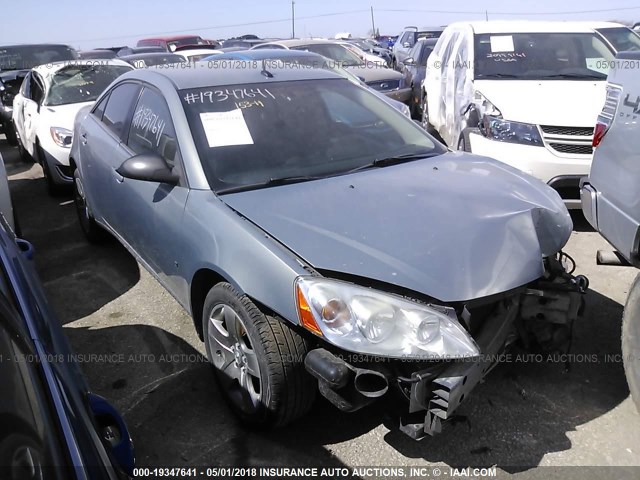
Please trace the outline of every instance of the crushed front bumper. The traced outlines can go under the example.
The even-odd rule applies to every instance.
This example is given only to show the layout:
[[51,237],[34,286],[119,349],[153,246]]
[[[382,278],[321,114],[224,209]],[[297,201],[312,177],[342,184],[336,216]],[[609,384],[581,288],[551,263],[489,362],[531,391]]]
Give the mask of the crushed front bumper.
[[[378,359],[354,365],[345,360],[343,354],[334,354],[322,348],[311,351],[305,361],[306,368],[318,380],[320,393],[338,408],[344,411],[358,410],[384,395],[394,387],[409,401],[408,412],[400,417],[400,430],[415,440],[440,433],[446,420],[450,419],[470,393],[499,362],[503,351],[518,340],[526,348],[533,348],[546,352],[566,352],[569,348],[573,323],[581,316],[584,303],[583,296],[588,286],[587,278],[581,276],[575,277],[565,271],[558,259],[548,259],[545,276],[495,301],[491,313],[483,318],[480,328],[475,328],[474,338],[480,350],[479,356],[466,359],[444,362],[418,362],[409,377],[399,371],[397,361]],[[463,306],[463,320],[468,326],[473,323],[473,315]],[[409,363],[403,363],[402,370],[412,367]]]

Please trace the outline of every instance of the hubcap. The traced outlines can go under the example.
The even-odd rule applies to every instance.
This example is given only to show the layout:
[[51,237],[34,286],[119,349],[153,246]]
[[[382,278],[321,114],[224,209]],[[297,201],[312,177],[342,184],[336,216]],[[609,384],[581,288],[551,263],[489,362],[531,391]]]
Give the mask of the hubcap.
[[238,407],[247,413],[253,413],[260,404],[262,393],[259,363],[245,326],[239,315],[229,305],[219,304],[214,307],[209,317],[207,341],[211,355],[211,361],[218,370],[220,380],[227,394]]

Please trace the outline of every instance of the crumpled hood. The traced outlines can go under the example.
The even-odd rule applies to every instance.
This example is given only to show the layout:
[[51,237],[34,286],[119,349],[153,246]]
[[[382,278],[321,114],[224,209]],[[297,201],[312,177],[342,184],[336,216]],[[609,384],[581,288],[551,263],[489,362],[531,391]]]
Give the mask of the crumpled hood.
[[543,272],[542,257],[557,252],[567,241],[572,229],[570,216],[558,194],[542,182],[495,160],[462,153],[448,153],[438,157],[314,181],[225,195],[221,197],[224,202],[262,228],[316,268],[356,275],[402,286],[445,302],[469,300],[503,292],[537,279]]
[[475,80],[475,89],[480,92],[500,110],[506,120],[542,125],[548,125],[582,127],[593,127],[604,104],[606,92],[606,81],[568,80],[548,80],[544,81],[524,80]]

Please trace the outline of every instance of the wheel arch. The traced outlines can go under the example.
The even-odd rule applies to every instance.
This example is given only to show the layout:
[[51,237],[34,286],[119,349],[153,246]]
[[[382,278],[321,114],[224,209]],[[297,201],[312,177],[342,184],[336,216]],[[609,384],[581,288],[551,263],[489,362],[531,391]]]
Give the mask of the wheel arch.
[[204,341],[202,327],[202,315],[206,297],[210,289],[218,283],[226,282],[230,284],[240,293],[245,294],[242,288],[225,273],[217,270],[210,266],[200,268],[195,272],[192,278],[190,286],[190,305],[191,315],[197,332],[200,339]]

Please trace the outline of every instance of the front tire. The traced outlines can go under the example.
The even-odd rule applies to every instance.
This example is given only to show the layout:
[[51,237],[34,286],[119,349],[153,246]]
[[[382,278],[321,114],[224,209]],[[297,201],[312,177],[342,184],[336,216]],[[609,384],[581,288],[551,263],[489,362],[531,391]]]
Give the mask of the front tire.
[[37,141],[34,147],[37,161],[41,165],[47,189],[49,195],[55,197],[61,195],[63,192],[63,188],[54,181],[50,167],[46,158],[46,155],[39,143]]
[[634,281],[628,295],[624,310],[622,324],[622,353],[625,373],[632,398],[639,413],[640,413],[640,273]]
[[203,312],[203,333],[208,357],[213,366],[216,378],[226,401],[242,422],[255,427],[275,427],[285,425],[304,415],[312,407],[316,390],[315,382],[304,368],[304,358],[310,347],[303,338],[282,322],[261,312],[246,295],[240,295],[229,283],[219,283],[210,290],[205,300]]
[[105,238],[106,234],[105,230],[96,222],[87,203],[82,183],[77,169],[75,169],[73,177],[74,177],[73,188],[74,203],[81,228],[87,240],[91,243],[99,243]]

